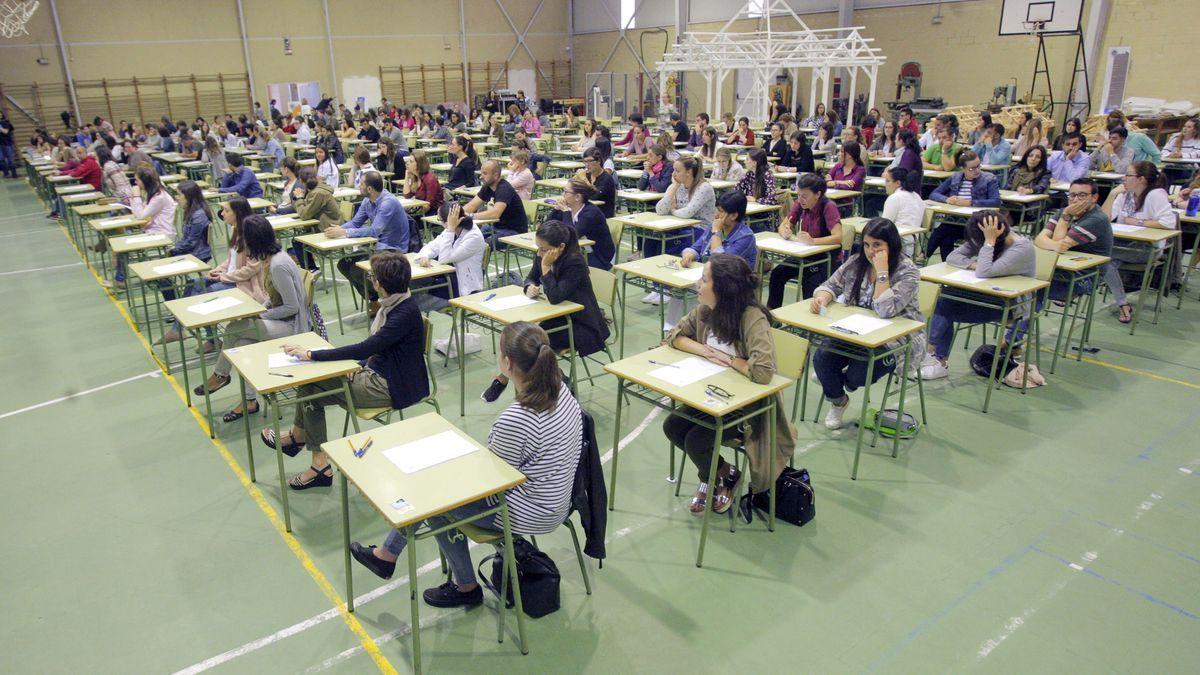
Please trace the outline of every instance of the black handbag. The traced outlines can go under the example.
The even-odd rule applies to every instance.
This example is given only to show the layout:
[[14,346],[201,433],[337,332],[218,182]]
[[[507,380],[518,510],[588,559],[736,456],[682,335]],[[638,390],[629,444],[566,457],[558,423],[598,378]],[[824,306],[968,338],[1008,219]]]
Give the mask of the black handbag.
[[[983,344],[974,351],[970,359],[970,365],[973,371],[978,375],[986,378],[990,375],[993,361],[996,355],[997,345]],[[1012,370],[1018,366],[1017,362],[1010,356],[1005,363],[998,363],[996,378],[1002,380]]]
[[[815,517],[815,493],[811,485],[810,475],[805,468],[798,469],[786,467],[776,481],[775,491],[776,495],[775,514],[777,519],[799,526],[803,526]],[[740,500],[739,511],[747,523],[752,522],[754,510],[766,515],[769,510],[770,493],[764,492],[745,494]]]
[[[513,537],[513,545],[517,569],[517,580],[519,584],[524,613],[533,618],[538,618],[557,611],[560,606],[559,592],[561,576],[555,563],[548,555],[535,547],[531,542],[519,537]],[[505,563],[502,550],[480,560],[479,576],[492,592],[499,593]],[[504,600],[508,608],[515,605],[510,585]],[[493,563],[490,575],[483,574],[483,568],[489,560]]]

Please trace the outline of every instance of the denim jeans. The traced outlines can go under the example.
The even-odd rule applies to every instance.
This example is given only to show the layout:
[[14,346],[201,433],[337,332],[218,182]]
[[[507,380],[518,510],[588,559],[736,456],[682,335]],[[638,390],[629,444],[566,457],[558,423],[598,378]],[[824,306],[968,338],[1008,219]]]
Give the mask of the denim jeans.
[[[934,314],[930,321],[929,330],[929,343],[933,348],[933,354],[940,359],[946,359],[950,352],[954,338],[954,323],[975,324],[998,321],[1002,318],[1002,310],[969,304],[947,297],[938,300]],[[1021,318],[1014,321],[1012,326],[1007,329],[1005,339],[1010,342],[1020,341],[1028,327],[1028,319]],[[1015,310],[1010,310],[1009,319],[1014,318],[1014,312],[1029,305],[1020,303]],[[1040,310],[1040,298],[1035,309]]]
[[[476,572],[470,556],[468,538],[456,529],[451,529],[436,535],[436,539],[447,560],[455,581],[460,586],[476,582]],[[484,499],[454,508],[444,514],[427,519],[425,523],[433,528],[438,528],[476,515],[491,508]],[[403,552],[407,542],[406,538],[397,530],[392,529],[389,533],[383,545],[386,550],[398,556]],[[483,529],[500,532],[503,528],[501,514],[497,513],[474,521],[473,525]]]
[[17,171],[14,150],[15,145],[0,145],[0,171],[6,175],[13,178],[17,178]]
[[[813,364],[826,399],[830,401],[839,401],[847,394],[867,384],[866,380],[868,364],[865,360],[852,359],[847,356],[820,349],[814,354]],[[872,374],[872,384],[895,370],[898,358],[893,355],[876,362]]]

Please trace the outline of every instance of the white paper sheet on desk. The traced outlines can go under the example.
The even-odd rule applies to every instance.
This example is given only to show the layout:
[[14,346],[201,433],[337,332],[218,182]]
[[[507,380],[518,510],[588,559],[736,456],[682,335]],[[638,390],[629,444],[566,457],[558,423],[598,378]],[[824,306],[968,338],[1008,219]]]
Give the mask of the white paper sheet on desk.
[[813,244],[807,244],[802,242],[779,239],[780,240],[767,240],[772,246],[790,252],[800,254],[819,247]]
[[1138,226],[1119,223],[1113,223],[1111,226],[1112,231],[1129,233],[1138,232],[1144,228]]
[[406,474],[411,474],[478,450],[480,448],[453,431],[447,431],[385,450],[382,454]]
[[132,224],[135,220],[135,219],[129,216],[119,217],[104,219],[97,221],[97,224],[103,226],[111,226]]
[[481,305],[491,311],[502,311],[533,304],[537,301],[522,294],[518,294],[495,299],[481,303]]
[[165,235],[157,234],[151,234],[149,235],[137,235],[129,237],[126,242],[130,244],[136,244],[160,242],[160,241],[164,242],[169,241]]
[[164,275],[190,271],[199,267],[194,261],[185,259],[162,265],[156,266],[152,268],[155,274]]
[[674,276],[686,280],[694,282],[698,282],[703,274],[703,265],[693,264],[691,268],[686,268],[674,273]]
[[310,362],[283,352],[268,353],[267,366],[270,369],[281,368],[306,364]]
[[726,370],[726,368],[696,356],[690,356],[669,366],[661,366],[649,372],[650,376],[676,386],[686,386]]
[[947,209],[954,213],[969,216],[974,214],[978,209],[974,207],[964,206],[954,206]]
[[231,297],[222,297],[207,301],[188,307],[188,311],[201,315],[207,315],[242,304],[239,299]]
[[295,215],[282,215],[268,216],[267,219],[271,225],[276,225],[287,222],[293,221],[298,219]]
[[678,220],[674,218],[660,218],[654,220],[648,221],[643,224],[651,226],[667,227],[680,224]]
[[987,280],[977,276],[974,270],[965,269],[961,269],[944,276],[945,280],[963,283],[979,283]]
[[859,314],[852,314],[830,324],[832,328],[858,335],[864,335],[889,326],[892,322],[891,320]]

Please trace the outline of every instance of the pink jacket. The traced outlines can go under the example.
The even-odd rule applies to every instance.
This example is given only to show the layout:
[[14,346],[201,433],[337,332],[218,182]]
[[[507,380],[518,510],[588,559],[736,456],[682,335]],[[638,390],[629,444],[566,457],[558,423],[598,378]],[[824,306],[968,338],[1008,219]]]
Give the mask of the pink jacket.
[[542,133],[542,127],[539,119],[535,117],[531,117],[522,120],[521,127],[529,136],[536,137],[541,137]]
[[266,302],[267,294],[264,283],[264,272],[267,261],[250,259],[246,253],[230,251],[229,257],[225,263],[216,269],[221,281],[228,283],[234,283],[238,289],[243,291],[259,302]]
[[131,198],[131,211],[136,218],[147,218],[151,221],[144,227],[146,234],[162,234],[174,241],[176,237],[176,231],[174,221],[176,206],[176,202],[166,193],[165,189],[160,189],[157,194],[146,203],[140,192]]

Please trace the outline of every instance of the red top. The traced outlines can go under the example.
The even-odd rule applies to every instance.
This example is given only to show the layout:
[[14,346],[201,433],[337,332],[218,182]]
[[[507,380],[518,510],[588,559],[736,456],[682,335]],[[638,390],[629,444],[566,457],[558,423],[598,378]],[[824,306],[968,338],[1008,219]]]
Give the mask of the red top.
[[915,118],[911,118],[910,123],[906,126],[901,126],[899,130],[907,129],[911,131],[916,135],[920,135],[918,124]]
[[89,154],[79,165],[70,170],[65,170],[61,173],[81,179],[81,181],[90,185],[94,189],[98,191],[101,187],[102,170],[94,156]]
[[416,192],[411,196],[416,199],[428,202],[430,206],[429,214],[437,214],[443,200],[442,190],[438,180],[433,171],[429,171],[420,177],[419,182]]

